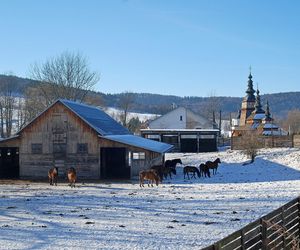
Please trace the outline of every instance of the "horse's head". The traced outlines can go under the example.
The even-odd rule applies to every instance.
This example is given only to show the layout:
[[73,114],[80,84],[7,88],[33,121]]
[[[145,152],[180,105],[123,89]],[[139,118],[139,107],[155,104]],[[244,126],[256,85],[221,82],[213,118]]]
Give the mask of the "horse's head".
[[217,163],[221,163],[220,158],[218,158],[214,161]]
[[180,158],[178,160],[177,158],[177,163],[183,164],[182,163],[182,162]]

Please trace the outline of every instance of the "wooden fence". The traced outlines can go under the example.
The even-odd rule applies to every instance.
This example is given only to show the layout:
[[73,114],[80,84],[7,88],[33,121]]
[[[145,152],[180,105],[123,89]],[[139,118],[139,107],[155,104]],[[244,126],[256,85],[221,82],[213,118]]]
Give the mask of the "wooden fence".
[[[293,136],[258,136],[257,139],[257,147],[259,148],[263,148],[282,147],[293,147]],[[231,149],[236,150],[241,150],[245,148],[245,142],[250,137],[244,136],[237,136],[231,138]]]
[[210,246],[202,249],[205,250],[233,250],[237,249],[246,250],[256,250],[260,249],[264,250],[279,249],[292,249],[294,250],[299,249],[300,223],[300,196],[272,212],[239,230],[234,233]]

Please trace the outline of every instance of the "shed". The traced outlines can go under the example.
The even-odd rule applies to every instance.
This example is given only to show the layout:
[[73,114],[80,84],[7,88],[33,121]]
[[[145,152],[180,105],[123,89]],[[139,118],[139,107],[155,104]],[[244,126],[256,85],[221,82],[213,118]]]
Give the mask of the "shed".
[[206,152],[217,151],[217,139],[220,131],[216,127],[216,123],[205,118],[184,107],[180,107],[173,110],[149,123],[149,127],[146,129],[141,129],[141,133],[142,137],[150,139],[161,142],[172,144],[174,146],[173,151],[176,152]]
[[[31,179],[46,178],[48,169],[54,166],[59,167],[59,176],[65,176],[66,170],[70,167],[76,167],[79,179],[113,179],[117,178],[128,179],[136,177],[141,169],[145,169],[155,164],[161,164],[164,160],[164,153],[170,151],[173,146],[166,143],[157,142],[133,135],[125,128],[99,108],[67,100],[59,99],[52,104],[44,111],[30,122],[13,137],[0,141],[1,158],[0,161],[0,178],[6,178],[7,168],[14,169],[8,177],[13,178]],[[12,161],[9,156],[13,153],[15,157]],[[8,155],[7,149],[10,149],[10,155]],[[14,163],[6,164],[9,160]]]

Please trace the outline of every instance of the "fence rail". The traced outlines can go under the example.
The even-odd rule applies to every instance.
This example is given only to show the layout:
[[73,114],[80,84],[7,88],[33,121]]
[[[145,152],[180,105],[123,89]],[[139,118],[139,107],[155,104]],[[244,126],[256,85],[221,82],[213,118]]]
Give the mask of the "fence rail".
[[294,250],[299,249],[300,223],[300,197],[299,197],[259,219],[249,224],[243,228],[235,232],[223,239],[210,246],[203,248],[203,250],[233,250],[237,249],[246,250],[256,250],[260,249],[265,250],[286,249],[290,249]]

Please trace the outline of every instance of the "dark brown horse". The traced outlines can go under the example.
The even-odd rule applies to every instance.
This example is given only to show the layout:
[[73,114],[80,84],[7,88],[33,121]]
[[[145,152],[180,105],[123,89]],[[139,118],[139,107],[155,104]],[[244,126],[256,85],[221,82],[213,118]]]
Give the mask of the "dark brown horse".
[[215,161],[211,162],[212,161],[208,161],[204,164],[210,169],[213,169],[213,174],[215,175],[217,171],[218,165],[218,164],[222,162],[220,160],[218,157]]
[[76,179],[77,181],[77,176],[75,168],[72,167],[68,169],[67,172],[67,177],[69,182],[69,186],[72,188],[73,187],[75,187]]
[[180,158],[176,158],[178,159],[168,160],[166,160],[164,164],[165,167],[174,168],[176,168],[177,163],[182,164],[182,162]]
[[202,163],[201,163],[199,167],[200,171],[200,175],[204,177],[207,177],[207,175],[210,179],[210,172],[208,166]]
[[192,177],[194,177],[196,179],[195,173],[197,173],[197,174],[200,179],[200,172],[197,167],[193,166],[185,166],[183,169],[184,176],[184,180],[186,175],[188,176],[188,180],[189,178],[190,180],[189,173],[192,173]]
[[49,183],[50,185],[54,185],[54,183],[56,187],[57,186],[58,170],[58,168],[56,167],[51,168],[48,172]]
[[165,177],[166,180],[169,175],[170,179],[172,179],[172,172],[175,176],[176,174],[176,169],[174,169],[176,168],[166,167],[162,165],[155,165],[157,166],[153,166],[149,169],[152,169],[156,171],[162,181]]
[[144,180],[148,180],[148,186],[150,186],[149,184],[151,183],[152,188],[155,181],[157,187],[160,181],[160,177],[158,175],[156,170],[152,169],[147,169],[149,170],[143,170],[139,172],[139,179],[140,187],[144,187]]

